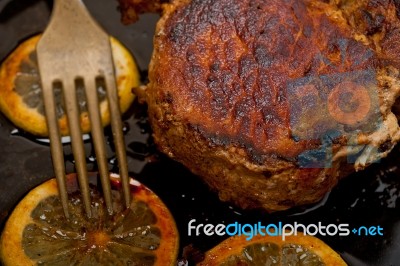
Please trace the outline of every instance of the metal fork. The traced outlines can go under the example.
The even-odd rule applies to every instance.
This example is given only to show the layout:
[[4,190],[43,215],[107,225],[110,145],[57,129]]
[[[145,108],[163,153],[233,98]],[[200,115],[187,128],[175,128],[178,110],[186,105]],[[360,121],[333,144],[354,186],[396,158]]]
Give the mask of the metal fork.
[[116,154],[119,164],[120,174],[126,206],[130,204],[130,190],[124,139],[122,129],[122,123],[116,86],[116,82],[109,36],[102,29],[91,16],[81,0],[54,0],[54,5],[50,22],[36,47],[44,99],[45,113],[49,134],[52,159],[64,212],[66,217],[69,218],[64,157],[63,148],[59,131],[54,95],[54,84],[61,84],[63,93],[66,112],[70,131],[73,154],[78,175],[78,180],[87,217],[91,217],[91,203],[85,153],[80,125],[80,111],[77,100],[77,83],[83,81],[85,90],[91,127],[91,132],[100,174],[102,188],[107,209],[111,216],[113,212],[109,174],[105,148],[105,141],[103,127],[101,122],[96,84],[96,79],[104,79],[106,88],[111,120],[111,124],[115,146]]

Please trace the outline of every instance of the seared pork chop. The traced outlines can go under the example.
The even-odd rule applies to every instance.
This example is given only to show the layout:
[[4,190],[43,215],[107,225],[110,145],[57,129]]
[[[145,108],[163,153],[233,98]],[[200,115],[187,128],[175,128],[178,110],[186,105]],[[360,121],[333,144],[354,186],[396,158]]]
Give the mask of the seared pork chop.
[[[154,51],[149,70],[149,81],[144,98],[147,103],[154,139],[160,150],[181,163],[203,179],[219,196],[221,200],[232,202],[243,208],[261,208],[274,211],[317,202],[345,176],[352,171],[362,169],[387,155],[400,138],[399,124],[392,108],[399,94],[400,12],[398,1],[388,0],[335,1],[299,0],[175,0],[163,5],[163,12],[154,36]],[[120,0],[122,10],[135,10],[135,0]],[[160,8],[160,1],[154,1],[155,7]]]

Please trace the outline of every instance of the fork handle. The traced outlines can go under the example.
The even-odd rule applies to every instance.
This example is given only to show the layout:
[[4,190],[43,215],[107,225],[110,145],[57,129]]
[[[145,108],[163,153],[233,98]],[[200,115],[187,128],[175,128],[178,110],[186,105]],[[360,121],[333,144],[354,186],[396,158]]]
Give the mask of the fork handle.
[[[90,13],[87,9],[82,0],[54,0],[53,5],[53,9],[49,25],[55,27],[59,30],[59,34],[66,36],[72,41],[77,40],[82,40],[82,36],[88,35],[87,27],[82,27],[82,25],[95,24],[93,28],[96,28],[97,24],[91,17]],[[64,22],[68,21],[68,23]],[[58,25],[51,25],[56,24]]]

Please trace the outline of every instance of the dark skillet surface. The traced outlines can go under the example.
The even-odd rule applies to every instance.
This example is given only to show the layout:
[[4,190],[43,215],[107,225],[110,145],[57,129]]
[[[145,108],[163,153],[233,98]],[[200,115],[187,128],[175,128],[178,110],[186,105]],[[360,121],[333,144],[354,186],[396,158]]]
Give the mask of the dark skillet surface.
[[[188,236],[187,227],[189,220],[196,219],[198,223],[226,224],[237,221],[243,223],[256,223],[260,221],[265,224],[278,222],[289,223],[299,222],[306,225],[320,222],[325,225],[331,224],[348,223],[351,228],[361,226],[380,226],[384,228],[384,236],[373,236],[363,237],[352,235],[345,237],[319,237],[341,254],[350,265],[400,265],[400,170],[397,166],[400,151],[398,146],[388,158],[370,167],[365,171],[357,173],[341,181],[323,203],[307,208],[272,214],[253,211],[243,211],[220,202],[215,194],[210,192],[206,186],[182,166],[157,153],[151,142],[149,126],[146,119],[146,108],[136,103],[125,117],[126,127],[126,139],[129,169],[131,174],[158,194],[170,209],[175,218],[180,232],[181,242],[180,257],[184,246],[191,244],[204,251],[222,241],[223,237]],[[15,127],[0,114],[0,229],[4,224],[7,217],[19,200],[31,189],[53,176],[49,147],[36,141],[25,133],[11,134]],[[50,4],[43,0],[0,0],[0,61],[13,50],[20,41],[43,30],[48,20],[50,12]],[[158,17],[154,15],[145,15],[134,25],[124,26],[120,23],[116,1],[94,0],[86,0],[85,2],[92,13],[111,35],[115,36],[130,49],[136,58],[145,80],[147,66],[150,59],[154,27]],[[66,145],[66,164],[68,172],[73,172],[73,164]],[[88,168],[95,170],[95,166],[88,157]],[[91,149],[89,142],[86,146],[89,154]],[[110,149],[110,160],[112,163],[112,150]]]

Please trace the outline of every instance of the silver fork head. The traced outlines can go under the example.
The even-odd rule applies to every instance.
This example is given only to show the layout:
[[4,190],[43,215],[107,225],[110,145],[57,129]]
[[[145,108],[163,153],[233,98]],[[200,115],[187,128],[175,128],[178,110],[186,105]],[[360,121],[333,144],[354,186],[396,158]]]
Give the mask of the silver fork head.
[[129,181],[120,110],[118,104],[118,98],[110,40],[109,37],[93,19],[83,4],[81,0],[55,0],[52,16],[48,26],[37,46],[37,54],[43,92],[45,112],[50,139],[52,158],[61,198],[65,214],[68,218],[68,200],[66,188],[64,159],[63,152],[55,109],[54,94],[53,90],[55,82],[61,83],[72,144],[72,148],[78,174],[79,183],[86,212],[89,217],[91,216],[91,204],[86,165],[86,158],[83,146],[82,135],[80,127],[80,112],[76,92],[76,82],[83,82],[87,101],[94,147],[98,164],[104,196],[108,211],[112,214],[111,192],[108,167],[105,150],[105,142],[99,109],[99,103],[97,94],[96,79],[104,79],[106,88],[114,140],[126,205],[129,206],[130,200]]

